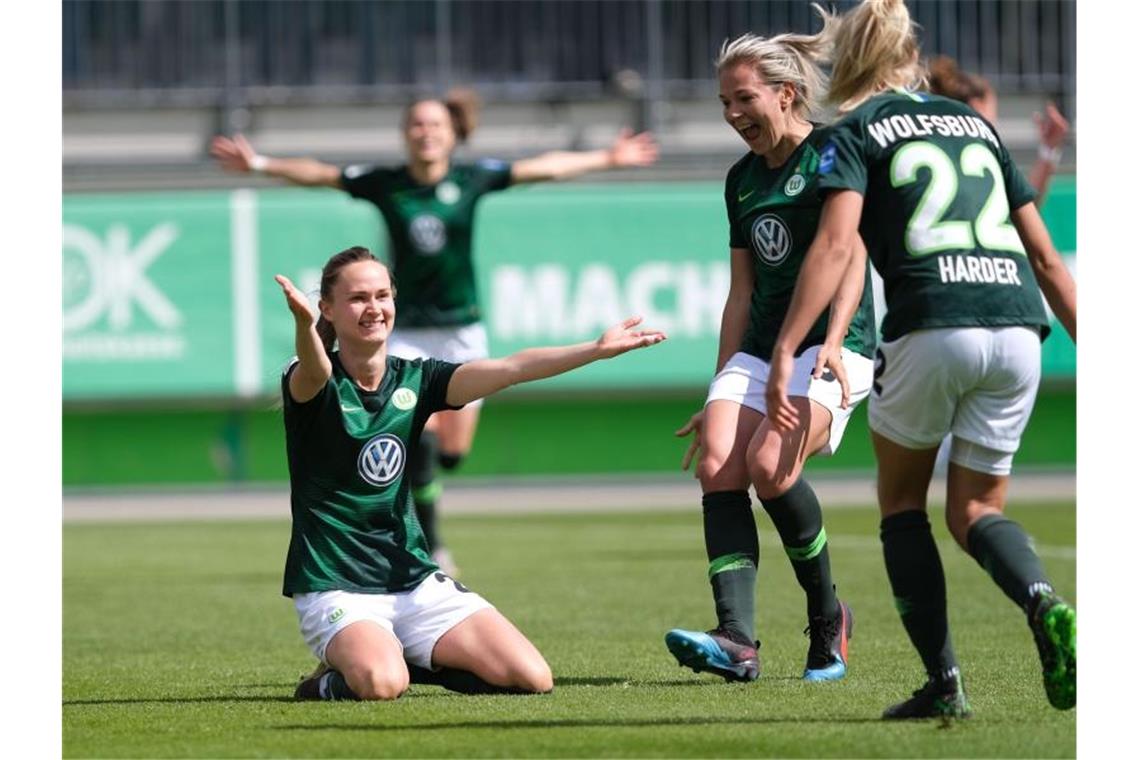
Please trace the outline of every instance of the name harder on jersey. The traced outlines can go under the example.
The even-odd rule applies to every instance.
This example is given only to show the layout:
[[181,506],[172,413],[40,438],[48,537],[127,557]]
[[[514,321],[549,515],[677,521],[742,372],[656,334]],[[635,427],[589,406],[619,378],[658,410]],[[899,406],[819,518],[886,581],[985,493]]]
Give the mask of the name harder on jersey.
[[983,283],[1022,286],[1015,263],[1012,259],[965,255],[938,255],[938,263],[941,283]]
[[[932,135],[987,141],[1000,151],[1002,147],[997,136],[983,119],[970,115],[916,113],[889,115],[867,124],[867,132],[882,149],[900,141],[909,140],[896,150],[891,166],[891,181],[896,187],[918,181],[920,168],[929,170],[929,186],[907,226],[906,246],[912,256],[925,256],[936,253],[941,283],[977,283],[1022,286],[1016,262],[1005,257],[948,253],[948,249],[970,250],[979,245],[993,252],[1025,253],[1016,232],[1009,222],[1009,207],[1000,164],[993,152],[980,142],[973,142],[962,149],[958,165],[936,142],[912,140]],[[993,185],[983,210],[973,222],[943,220],[942,214],[958,189],[959,176],[986,177],[993,177]]]

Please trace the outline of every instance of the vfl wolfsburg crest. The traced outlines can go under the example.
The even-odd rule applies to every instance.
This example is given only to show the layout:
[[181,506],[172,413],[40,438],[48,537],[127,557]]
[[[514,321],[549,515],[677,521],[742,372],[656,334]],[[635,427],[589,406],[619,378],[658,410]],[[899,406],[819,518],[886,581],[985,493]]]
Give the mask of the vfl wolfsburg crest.
[[392,402],[395,407],[404,411],[409,410],[415,407],[417,400],[417,396],[415,392],[407,388],[401,387],[394,392],[392,396]]
[[755,221],[752,227],[752,244],[754,252],[761,261],[771,266],[778,266],[788,255],[792,246],[792,237],[784,222],[775,214],[764,214]]
[[796,173],[786,182],[784,189],[785,194],[789,196],[794,196],[802,192],[806,185],[806,182],[802,174]]
[[438,185],[435,193],[438,200],[442,203],[448,205],[452,205],[458,201],[461,193],[459,188],[453,181],[447,180]]
[[424,254],[435,254],[442,250],[446,243],[446,230],[443,222],[434,215],[424,214],[414,218],[409,227],[410,236],[415,246]]
[[397,436],[385,433],[374,437],[361,450],[358,461],[358,471],[365,481],[376,486],[383,487],[393,482],[402,474],[406,458],[404,444]]

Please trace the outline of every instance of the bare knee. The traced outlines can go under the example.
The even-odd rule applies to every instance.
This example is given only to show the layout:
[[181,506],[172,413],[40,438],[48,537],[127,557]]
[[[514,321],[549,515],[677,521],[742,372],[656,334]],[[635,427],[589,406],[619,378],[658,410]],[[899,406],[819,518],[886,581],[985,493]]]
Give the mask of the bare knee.
[[748,477],[743,462],[735,461],[730,461],[728,457],[721,453],[707,450],[702,454],[697,467],[697,475],[704,493],[709,493],[721,491],[746,490],[748,483]]
[[375,668],[368,668],[354,673],[350,676],[346,675],[347,684],[361,700],[372,701],[389,701],[397,699],[409,688],[409,678],[406,672],[401,673]]
[[799,468],[782,461],[780,447],[764,444],[751,451],[748,458],[748,474],[759,499],[775,498],[788,490],[799,475]]
[[554,686],[552,673],[547,663],[541,658],[526,662],[513,673],[513,686],[521,690],[534,693],[547,693],[552,691]]

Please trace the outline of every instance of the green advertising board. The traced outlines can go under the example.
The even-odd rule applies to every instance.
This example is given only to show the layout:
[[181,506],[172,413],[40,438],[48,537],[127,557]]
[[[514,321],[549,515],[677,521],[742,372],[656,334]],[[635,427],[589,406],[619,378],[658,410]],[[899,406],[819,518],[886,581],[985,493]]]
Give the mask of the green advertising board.
[[[373,207],[331,190],[272,189],[182,193],[70,195],[64,197],[63,389],[66,401],[93,401],[254,398],[275,393],[280,370],[292,354],[293,325],[272,275],[282,272],[315,297],[321,267],[330,254],[354,244],[384,251],[382,221]],[[492,353],[499,356],[524,347],[589,340],[620,319],[635,313],[670,335],[665,344],[536,384],[535,389],[699,388],[708,382],[715,359],[720,317],[730,280],[721,184],[711,183],[626,183],[550,185],[516,189],[491,196],[481,204],[474,246]],[[1057,245],[1073,267],[1075,248],[1075,181],[1061,181],[1053,188],[1043,213]],[[1044,367],[1048,377],[1075,377],[1075,348],[1059,328],[1045,343]]]

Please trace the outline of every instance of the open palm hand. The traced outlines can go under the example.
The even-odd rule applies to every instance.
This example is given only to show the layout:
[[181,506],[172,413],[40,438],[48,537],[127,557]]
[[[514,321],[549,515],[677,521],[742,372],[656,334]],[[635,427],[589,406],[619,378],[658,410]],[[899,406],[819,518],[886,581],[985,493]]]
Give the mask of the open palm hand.
[[631,317],[610,328],[597,339],[597,346],[603,358],[608,358],[619,355],[634,349],[650,346],[664,341],[667,336],[659,330],[634,330],[642,321],[642,317]]

